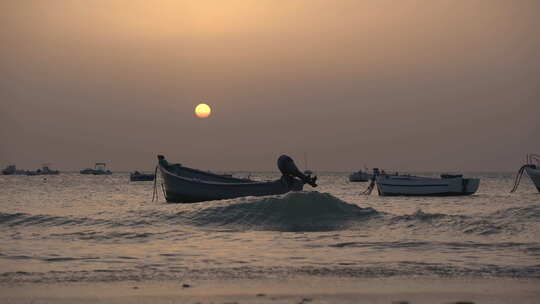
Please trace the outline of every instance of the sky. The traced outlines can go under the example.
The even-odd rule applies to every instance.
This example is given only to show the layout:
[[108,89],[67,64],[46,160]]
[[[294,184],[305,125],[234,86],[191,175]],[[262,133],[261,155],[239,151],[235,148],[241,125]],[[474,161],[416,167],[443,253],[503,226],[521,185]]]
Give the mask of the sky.
[[[5,0],[0,3],[0,165],[15,164],[22,169],[36,169],[44,162],[62,170],[78,170],[105,161],[111,170],[153,170],[157,154],[164,154],[169,160],[196,168],[219,170],[276,170],[276,158],[283,153],[292,156],[299,166],[322,171],[354,171],[364,166],[413,171],[517,171],[527,153],[540,153],[540,1],[468,0],[413,1],[239,0],[148,1],[134,0],[57,1]],[[212,107],[212,115],[205,119],[195,117],[193,108],[201,102]]]

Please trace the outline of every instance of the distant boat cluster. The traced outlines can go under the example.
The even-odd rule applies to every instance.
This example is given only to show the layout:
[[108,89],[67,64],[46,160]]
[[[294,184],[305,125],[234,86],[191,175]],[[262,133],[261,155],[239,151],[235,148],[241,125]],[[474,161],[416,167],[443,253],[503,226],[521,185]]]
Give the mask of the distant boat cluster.
[[[44,164],[41,169],[38,169],[34,171],[28,170],[18,170],[14,164],[8,166],[2,170],[2,175],[26,175],[30,176],[43,175],[56,175],[60,174],[60,170],[53,170],[49,168],[50,164]],[[112,173],[110,170],[106,169],[106,163],[99,162],[95,164],[94,168],[87,168],[80,170],[80,174],[87,175],[111,175]],[[155,174],[143,173],[135,171],[130,174],[130,181],[153,181],[155,177]]]
[[[306,183],[317,188],[316,178],[310,170],[301,172],[290,157],[283,155],[279,158],[277,164],[282,175],[279,179],[272,181],[257,181],[246,178],[238,178],[228,174],[220,174],[203,171],[168,162],[163,155],[158,155],[158,167],[162,177],[162,188],[167,202],[175,202],[186,203],[218,200],[249,196],[261,196],[281,194],[291,191],[300,191]],[[462,174],[442,174],[439,178],[415,176],[406,174],[390,173],[374,168],[370,174],[366,168],[349,175],[349,182],[371,182],[363,194],[370,195],[375,188],[380,196],[449,196],[472,195],[478,190],[480,183],[480,178],[464,178]],[[522,175],[528,175],[540,193],[540,155],[531,154],[526,157],[526,162],[519,170],[511,192],[515,191],[519,185]],[[50,169],[47,163],[42,168],[34,171],[17,170],[16,165],[9,165],[2,171],[2,175],[57,175],[60,171]],[[111,171],[106,169],[106,163],[97,162],[94,167],[80,170],[80,174],[91,175],[112,175]],[[135,171],[130,174],[130,181],[152,181],[156,179],[155,174],[145,173]],[[154,195],[156,195],[156,183],[154,183]]]
[[4,169],[2,170],[2,174],[5,175],[27,175],[31,176],[38,175],[58,175],[60,172],[57,170],[52,170],[50,169],[48,164],[44,164],[41,168],[34,171],[30,170],[18,170],[15,165],[9,165]]

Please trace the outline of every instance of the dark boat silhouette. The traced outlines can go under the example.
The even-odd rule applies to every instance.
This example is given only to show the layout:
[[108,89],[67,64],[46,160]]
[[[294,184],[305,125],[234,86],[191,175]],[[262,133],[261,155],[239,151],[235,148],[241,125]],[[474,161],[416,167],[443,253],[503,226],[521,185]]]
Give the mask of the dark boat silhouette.
[[185,167],[178,164],[170,164],[163,155],[158,155],[158,165],[163,181],[165,195],[167,202],[189,203],[207,201],[227,199],[249,196],[261,196],[282,194],[292,191],[301,191],[305,183],[309,184],[316,187],[316,177],[306,176],[297,169],[292,160],[287,156],[282,155],[278,161],[278,166],[283,175],[279,179],[272,181],[254,181],[247,179],[240,179]]
[[4,169],[2,170],[2,174],[5,175],[22,175],[26,174],[26,171],[22,170],[18,170],[15,165],[9,165]]
[[95,175],[110,175],[113,173],[109,170],[106,170],[106,163],[96,163],[94,169],[88,168],[81,170],[80,169],[80,174]]

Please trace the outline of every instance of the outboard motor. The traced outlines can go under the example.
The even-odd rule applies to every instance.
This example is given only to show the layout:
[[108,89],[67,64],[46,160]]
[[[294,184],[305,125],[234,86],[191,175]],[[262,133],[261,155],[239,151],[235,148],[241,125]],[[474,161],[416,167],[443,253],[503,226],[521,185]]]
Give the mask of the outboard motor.
[[298,177],[300,179],[305,183],[309,184],[313,187],[317,187],[316,181],[318,177],[312,177],[308,175],[303,174],[297,167],[294,162],[289,156],[285,155],[281,155],[278,159],[277,164],[279,169],[284,176],[294,177]]

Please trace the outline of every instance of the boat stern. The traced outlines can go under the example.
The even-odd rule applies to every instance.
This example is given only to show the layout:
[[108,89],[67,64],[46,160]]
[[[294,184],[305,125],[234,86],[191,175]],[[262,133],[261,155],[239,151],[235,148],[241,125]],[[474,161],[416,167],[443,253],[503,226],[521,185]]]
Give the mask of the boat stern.
[[464,191],[463,191],[465,195],[471,195],[475,193],[478,190],[480,182],[480,179],[476,178],[465,178],[464,180],[463,178],[464,187]]
[[535,166],[534,168],[530,167],[525,168],[525,170],[527,174],[531,179],[539,192],[540,192],[540,168],[538,168]]

